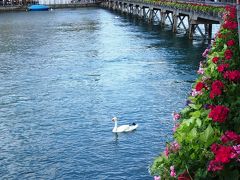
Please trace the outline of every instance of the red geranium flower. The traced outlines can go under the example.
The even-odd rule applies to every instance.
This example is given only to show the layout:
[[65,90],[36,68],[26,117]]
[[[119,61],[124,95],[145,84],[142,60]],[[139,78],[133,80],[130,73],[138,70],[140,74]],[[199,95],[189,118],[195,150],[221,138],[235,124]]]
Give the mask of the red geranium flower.
[[235,45],[235,41],[232,39],[227,42],[227,46],[234,46]]
[[227,21],[223,24],[223,28],[231,30],[235,30],[236,29],[238,25],[237,22],[233,21]]
[[200,82],[199,81],[196,85],[195,89],[197,90],[195,91],[200,91],[205,87],[204,83]]
[[219,145],[214,143],[214,144],[211,145],[211,151],[214,153],[216,153],[218,149]]
[[226,107],[221,105],[220,105],[213,107],[210,112],[208,116],[210,119],[211,117],[214,122],[218,122],[222,123],[226,121],[229,113],[229,108]]
[[236,70],[232,70],[234,71],[226,71],[224,74],[224,78],[229,80],[232,81],[236,82],[236,81],[240,80],[240,71]]
[[224,133],[225,134],[221,136],[221,140],[224,144],[229,142],[240,143],[240,135],[239,135],[236,133],[232,131],[227,131]]
[[222,89],[224,88],[224,84],[219,80],[217,80],[213,82],[211,87],[210,98],[213,99],[216,97],[214,96],[220,96],[222,93]]
[[219,65],[217,69],[219,71],[217,72],[223,73],[221,72],[225,71],[225,69],[229,67],[229,64],[222,64],[220,65]]
[[217,152],[216,153],[215,160],[222,163],[229,163],[232,157],[233,152],[233,148],[229,146],[220,146]]
[[233,54],[233,52],[229,49],[227,49],[224,54],[225,58],[228,60],[230,60],[232,58]]
[[219,58],[220,57],[214,57],[213,59],[212,57],[212,62],[216,64],[218,62]]

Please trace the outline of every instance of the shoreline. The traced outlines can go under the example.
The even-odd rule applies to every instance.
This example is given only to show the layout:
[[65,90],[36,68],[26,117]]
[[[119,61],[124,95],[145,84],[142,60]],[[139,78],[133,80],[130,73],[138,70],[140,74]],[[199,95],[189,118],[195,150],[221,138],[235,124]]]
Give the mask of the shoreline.
[[[95,7],[99,6],[99,2],[95,2],[93,3],[81,3],[65,4],[52,4],[48,5],[51,10],[51,8],[53,9],[57,9],[70,8],[74,8],[91,7]],[[12,12],[23,11],[27,11],[27,5],[19,5],[17,6],[6,6],[0,7],[0,13],[3,12]]]

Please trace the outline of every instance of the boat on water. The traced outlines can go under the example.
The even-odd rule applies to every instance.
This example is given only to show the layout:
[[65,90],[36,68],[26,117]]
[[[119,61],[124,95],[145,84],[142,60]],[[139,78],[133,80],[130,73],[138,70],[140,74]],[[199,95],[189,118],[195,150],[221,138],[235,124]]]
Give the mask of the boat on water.
[[27,7],[27,10],[30,11],[48,11],[49,9],[50,8],[46,5],[37,4],[35,5],[31,5]]

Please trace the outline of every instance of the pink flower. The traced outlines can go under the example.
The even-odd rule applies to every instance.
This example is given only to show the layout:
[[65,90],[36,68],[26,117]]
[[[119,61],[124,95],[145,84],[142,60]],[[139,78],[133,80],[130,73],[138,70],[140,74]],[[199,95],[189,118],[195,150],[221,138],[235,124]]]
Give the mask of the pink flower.
[[161,177],[159,176],[154,176],[154,180],[161,180]]
[[199,68],[197,72],[199,74],[204,74],[204,69],[203,68]]
[[164,151],[164,154],[167,158],[169,154],[169,149],[167,145]]
[[235,146],[233,146],[233,148],[239,156],[240,154],[240,144],[239,144]]
[[199,65],[199,68],[197,72],[199,74],[204,74],[204,72],[202,60]]
[[175,171],[174,166],[171,166],[170,169],[171,170],[170,175],[171,177],[175,177],[176,176],[176,172]]
[[171,145],[171,148],[173,152],[175,152],[179,150],[180,148],[180,144],[179,146],[178,142],[174,141]]
[[175,112],[174,111],[172,115],[173,117],[174,122],[175,121],[181,118],[180,114]]
[[196,89],[192,89],[192,91],[191,95],[194,97],[198,95],[202,95],[204,93],[201,91],[196,91]]
[[174,124],[173,131],[174,132],[176,132],[177,128],[181,125],[179,124]]
[[202,55],[202,56],[206,58],[208,54],[209,50],[208,48],[206,49],[205,50]]

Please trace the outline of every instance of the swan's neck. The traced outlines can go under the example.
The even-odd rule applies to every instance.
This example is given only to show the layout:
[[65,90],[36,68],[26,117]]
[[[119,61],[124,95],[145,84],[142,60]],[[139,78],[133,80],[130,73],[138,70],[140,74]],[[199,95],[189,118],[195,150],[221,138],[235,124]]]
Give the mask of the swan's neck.
[[113,122],[115,123],[114,127],[112,131],[113,132],[117,132],[117,121]]
[[117,125],[117,121],[115,121],[115,124],[114,129],[117,129],[118,123]]

